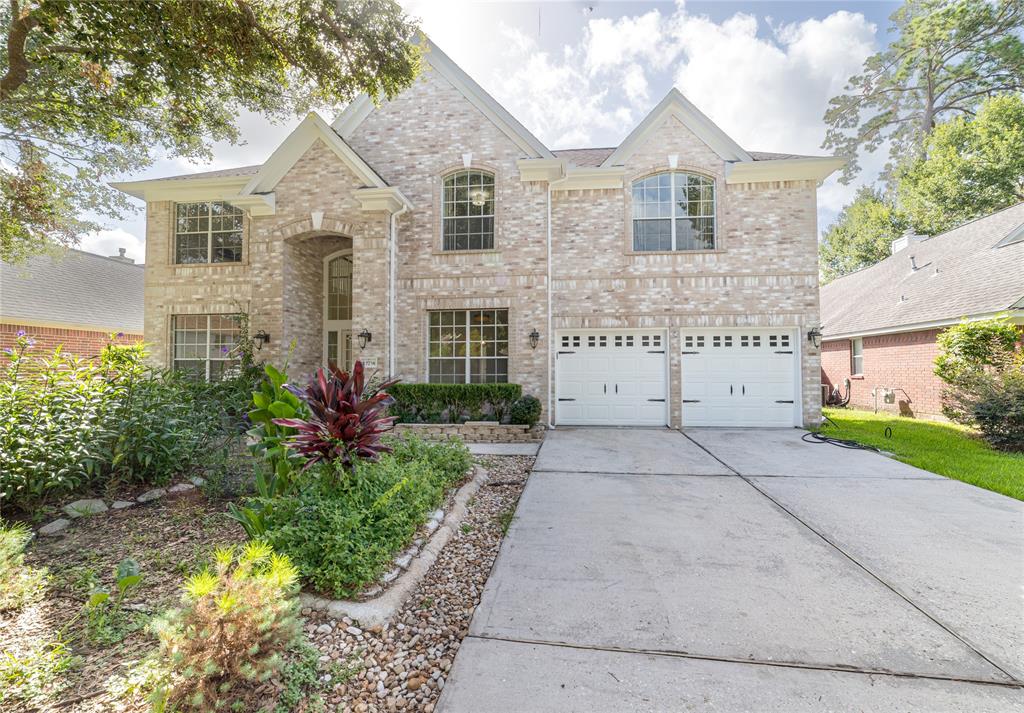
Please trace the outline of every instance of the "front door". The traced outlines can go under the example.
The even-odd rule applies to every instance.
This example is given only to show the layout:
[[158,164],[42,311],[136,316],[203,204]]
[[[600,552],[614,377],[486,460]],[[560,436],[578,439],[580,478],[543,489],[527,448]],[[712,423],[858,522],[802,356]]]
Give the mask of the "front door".
[[324,264],[324,363],[333,364],[346,371],[352,367],[353,354],[352,341],[352,256],[350,249],[326,257]]

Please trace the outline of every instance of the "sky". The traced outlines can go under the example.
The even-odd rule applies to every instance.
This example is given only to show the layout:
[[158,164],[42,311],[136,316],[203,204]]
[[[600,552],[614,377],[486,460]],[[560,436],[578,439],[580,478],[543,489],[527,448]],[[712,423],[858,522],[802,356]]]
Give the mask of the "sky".
[[[551,149],[616,146],[674,86],[747,150],[823,155],[824,115],[830,97],[840,94],[849,77],[859,72],[864,60],[888,44],[889,17],[900,3],[855,1],[845,2],[627,2],[577,1],[519,2],[471,0],[399,0],[434,42]],[[272,124],[257,114],[239,116],[243,145],[216,144],[212,163],[194,164],[182,159],[162,159],[144,173],[121,178],[150,178],[261,163],[299,121]],[[138,262],[144,259],[144,211],[119,221],[99,220],[106,228],[82,239],[83,250],[114,255],[121,246]],[[819,190],[819,229],[824,231],[861,184],[873,182],[885,161],[885,146],[875,154],[860,157],[864,169],[852,185],[841,185],[834,175]]]

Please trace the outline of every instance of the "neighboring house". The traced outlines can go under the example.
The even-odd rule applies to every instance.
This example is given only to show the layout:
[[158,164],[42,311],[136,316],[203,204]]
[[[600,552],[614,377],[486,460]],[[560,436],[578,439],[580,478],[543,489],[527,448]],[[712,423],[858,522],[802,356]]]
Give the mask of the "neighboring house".
[[280,364],[291,351],[289,371],[298,380],[328,360],[347,366],[357,357],[380,371],[411,382],[516,382],[543,402],[549,423],[627,425],[796,425],[820,420],[820,355],[805,336],[818,322],[817,183],[843,164],[838,158],[747,153],[673,89],[618,147],[551,151],[429,41],[421,76],[399,96],[377,108],[365,97],[355,101],[331,126],[311,113],[261,166],[117,185],[147,203],[146,337],[158,362],[213,375],[226,367],[220,349],[238,333],[228,314],[248,311],[253,333],[263,330],[269,338],[260,355]]
[[23,264],[0,263],[0,348],[12,348],[20,330],[35,341],[34,352],[41,353],[62,345],[65,353],[90,358],[98,356],[102,347],[109,342],[111,334],[124,334],[114,340],[121,343],[141,342],[143,334],[144,267],[123,256],[107,257],[72,249],[58,256],[40,255],[31,257]]
[[897,411],[905,415],[940,417],[942,383],[934,374],[934,361],[938,353],[936,337],[945,328],[966,319],[972,320],[1004,315],[1024,324],[1024,202],[930,238],[907,234],[892,243],[892,256],[872,266],[833,281],[821,288],[821,311],[823,327],[822,383],[845,393],[844,380],[850,379],[850,404],[857,407]]

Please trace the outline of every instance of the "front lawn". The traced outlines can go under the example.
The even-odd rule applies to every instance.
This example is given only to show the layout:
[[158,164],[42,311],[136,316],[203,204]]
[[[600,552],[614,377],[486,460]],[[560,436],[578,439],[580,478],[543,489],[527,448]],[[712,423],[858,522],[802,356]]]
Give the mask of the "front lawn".
[[[821,430],[824,435],[856,441],[895,454],[897,459],[914,466],[1024,501],[1024,454],[1011,454],[994,450],[968,429],[952,424],[910,419],[891,415],[845,409],[823,409],[824,414],[839,426],[838,430],[827,422]],[[892,428],[891,439],[885,436],[886,427]]]

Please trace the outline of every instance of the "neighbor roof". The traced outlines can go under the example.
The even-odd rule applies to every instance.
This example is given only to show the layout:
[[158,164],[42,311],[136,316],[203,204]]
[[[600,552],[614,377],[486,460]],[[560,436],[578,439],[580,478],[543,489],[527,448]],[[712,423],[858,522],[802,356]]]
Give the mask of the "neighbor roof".
[[[1024,308],[1024,242],[1007,242],[1006,238],[1024,226],[1024,202],[920,242],[916,242],[870,267],[835,280],[820,289],[821,319],[825,339],[899,330],[904,327],[917,327]],[[911,256],[917,264],[917,270],[912,268]]]
[[0,319],[9,323],[21,321],[44,325],[139,333],[143,331],[144,288],[144,266],[73,249],[57,257],[46,255],[30,257],[25,264],[14,265],[0,261]]

